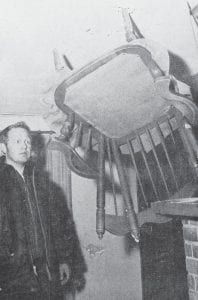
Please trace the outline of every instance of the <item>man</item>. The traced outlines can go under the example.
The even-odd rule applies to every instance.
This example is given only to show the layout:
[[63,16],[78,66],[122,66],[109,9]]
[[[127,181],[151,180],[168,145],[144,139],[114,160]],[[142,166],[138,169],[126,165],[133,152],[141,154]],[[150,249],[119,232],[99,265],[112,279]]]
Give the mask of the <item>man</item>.
[[71,276],[72,266],[72,257],[74,250],[75,233],[74,226],[69,211],[65,205],[64,197],[59,187],[54,184],[41,172],[37,170],[31,160],[31,133],[29,128],[24,122],[19,122],[8,127],[1,132],[1,141],[3,145],[4,156],[0,164],[0,299],[16,300],[31,299],[62,299],[63,292],[63,288]]

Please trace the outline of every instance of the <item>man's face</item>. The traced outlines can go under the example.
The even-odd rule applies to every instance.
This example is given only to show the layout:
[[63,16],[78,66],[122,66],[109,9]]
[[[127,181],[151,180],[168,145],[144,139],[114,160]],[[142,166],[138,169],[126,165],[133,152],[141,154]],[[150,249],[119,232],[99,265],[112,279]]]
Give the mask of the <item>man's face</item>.
[[27,131],[23,128],[13,128],[8,132],[8,136],[6,146],[6,157],[7,159],[19,164],[24,164],[29,160],[31,153],[31,140],[29,135]]

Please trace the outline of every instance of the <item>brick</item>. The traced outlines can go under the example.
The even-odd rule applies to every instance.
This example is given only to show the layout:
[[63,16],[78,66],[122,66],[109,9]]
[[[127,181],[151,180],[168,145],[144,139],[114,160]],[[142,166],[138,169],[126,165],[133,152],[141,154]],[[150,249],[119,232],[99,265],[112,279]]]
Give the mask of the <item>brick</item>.
[[189,291],[189,300],[198,300],[198,293],[191,291]]
[[182,222],[183,225],[187,224],[191,224],[189,223],[190,221],[186,219],[185,219],[183,219]]
[[193,275],[192,274],[188,274],[188,286],[190,290],[194,290],[195,292],[195,279]]
[[185,240],[190,241],[197,241],[197,228],[195,227],[190,227],[188,228],[184,227],[183,230],[183,235]]
[[189,273],[193,274],[198,275],[198,260],[196,259],[190,258],[186,258],[186,268]]
[[196,221],[194,220],[190,220],[189,223],[190,224],[198,227],[198,221],[196,219]]
[[193,257],[198,258],[198,245],[192,245],[193,253]]
[[189,257],[192,257],[193,256],[192,245],[192,244],[185,243],[185,255]]

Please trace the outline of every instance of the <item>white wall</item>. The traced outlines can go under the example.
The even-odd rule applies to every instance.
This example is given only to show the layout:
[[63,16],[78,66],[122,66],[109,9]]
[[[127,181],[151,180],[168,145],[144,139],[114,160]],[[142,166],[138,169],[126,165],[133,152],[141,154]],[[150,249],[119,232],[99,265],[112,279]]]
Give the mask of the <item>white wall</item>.
[[[97,237],[95,229],[96,201],[96,186],[94,181],[79,177],[73,174],[72,178],[73,184],[73,203],[74,219],[75,219],[84,255],[88,269],[86,276],[87,283],[84,291],[76,295],[77,300],[131,300],[141,300],[142,298],[140,259],[139,249],[137,245],[133,244],[132,242],[126,245],[123,237],[114,236],[107,232],[104,235],[103,239],[100,241]],[[95,255],[90,254],[89,248],[97,251]],[[108,194],[107,196],[107,204],[109,203]]]

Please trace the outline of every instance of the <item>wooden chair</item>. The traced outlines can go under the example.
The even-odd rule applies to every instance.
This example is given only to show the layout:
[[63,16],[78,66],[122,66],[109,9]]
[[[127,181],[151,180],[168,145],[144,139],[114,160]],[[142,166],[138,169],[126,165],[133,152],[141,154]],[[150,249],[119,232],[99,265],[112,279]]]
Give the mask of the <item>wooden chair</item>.
[[[55,96],[56,105],[68,116],[61,132],[60,145],[65,149],[69,167],[79,175],[97,180],[97,205],[96,230],[100,239],[104,235],[105,229],[115,234],[123,235],[130,232],[135,239],[139,240],[139,228],[143,223],[153,220],[155,216],[150,209],[151,202],[178,197],[189,197],[196,185],[197,175],[196,140],[188,123],[196,125],[198,112],[196,105],[189,99],[176,92],[175,83],[171,76],[165,75],[154,59],[152,54],[145,46],[129,44],[112,51],[75,72],[56,89]],[[118,174],[120,187],[125,209],[123,215],[105,214],[106,170],[106,164],[108,164],[113,197],[116,204],[116,184],[114,178],[114,165]],[[127,172],[128,164],[135,170],[138,186],[138,203],[133,199],[130,188],[131,184]],[[155,222],[165,222],[167,218],[161,217]],[[93,159],[93,152],[98,157]]]

